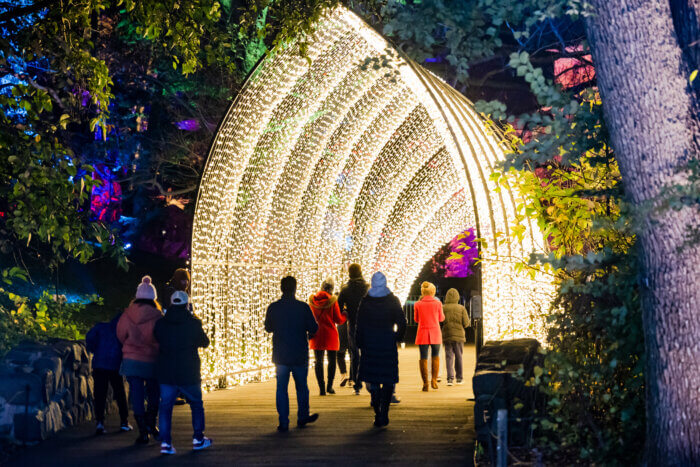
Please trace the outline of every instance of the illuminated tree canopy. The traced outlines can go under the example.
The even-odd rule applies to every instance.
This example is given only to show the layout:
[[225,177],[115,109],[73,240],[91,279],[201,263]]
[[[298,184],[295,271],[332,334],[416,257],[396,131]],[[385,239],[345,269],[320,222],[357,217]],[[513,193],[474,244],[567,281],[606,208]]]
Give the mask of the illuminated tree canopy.
[[340,7],[322,19],[304,58],[293,44],[264,60],[255,70],[225,116],[215,137],[202,181],[195,215],[192,248],[192,299],[213,343],[204,355],[205,383],[238,382],[257,376],[256,371],[269,364],[272,343],[262,327],[267,304],[279,297],[279,278],[290,273],[298,278],[300,298],[316,290],[323,279],[331,275],[339,284],[346,280],[348,263],[360,262],[366,277],[379,269],[386,274],[392,289],[403,301],[422,266],[442,245],[472,226],[481,239],[484,326],[486,338],[543,336],[542,309],[549,307],[553,285],[543,277],[528,274],[516,265],[533,252],[542,252],[545,246],[537,226],[529,224],[521,235],[510,235],[519,195],[506,187],[497,187],[490,177],[504,153],[468,100],[435,76],[393,49],[383,38],[350,11]]

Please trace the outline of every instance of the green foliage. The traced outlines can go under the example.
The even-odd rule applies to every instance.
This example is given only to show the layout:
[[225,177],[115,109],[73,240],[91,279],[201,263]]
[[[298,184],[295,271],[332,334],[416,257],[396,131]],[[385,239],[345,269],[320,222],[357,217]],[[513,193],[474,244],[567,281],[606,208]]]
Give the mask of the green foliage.
[[[90,327],[78,317],[86,308],[86,303],[60,303],[45,291],[36,302],[0,289],[0,357],[22,340],[45,341],[51,338],[59,338],[73,340],[82,339]],[[94,295],[87,299],[96,303],[101,303],[100,299]]]

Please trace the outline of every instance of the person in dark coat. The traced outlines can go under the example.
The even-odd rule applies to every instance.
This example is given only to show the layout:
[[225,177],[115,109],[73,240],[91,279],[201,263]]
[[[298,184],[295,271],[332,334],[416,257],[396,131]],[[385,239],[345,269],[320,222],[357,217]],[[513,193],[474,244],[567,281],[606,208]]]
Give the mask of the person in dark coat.
[[389,424],[388,414],[394,386],[399,380],[397,343],[403,340],[406,329],[406,319],[400,301],[387,287],[387,280],[383,273],[377,271],[372,277],[370,289],[359,305],[355,338],[360,352],[359,379],[367,383],[371,387],[372,405],[375,411],[375,426],[381,427]]
[[183,291],[176,291],[170,299],[170,305],[166,314],[155,325],[153,333],[159,345],[159,352],[156,364],[156,374],[160,387],[161,394],[159,427],[161,443],[161,454],[174,454],[176,449],[172,446],[171,431],[173,405],[179,393],[184,394],[190,406],[194,433],[193,438],[193,450],[200,450],[210,446],[213,442],[204,435],[205,424],[201,385],[199,348],[206,348],[210,342],[203,329],[201,321],[191,313],[188,306],[189,296]]
[[362,387],[362,383],[358,376],[359,358],[359,354],[357,345],[355,341],[356,327],[358,308],[361,300],[367,293],[369,286],[362,276],[361,268],[359,264],[353,263],[348,267],[349,278],[348,282],[343,286],[338,297],[338,302],[341,312],[345,313],[347,317],[348,347],[350,355],[350,373],[349,377],[353,384],[355,395],[359,395]]
[[94,407],[96,423],[96,435],[105,434],[104,418],[108,384],[112,387],[113,396],[117,403],[121,422],[120,431],[127,432],[133,429],[128,422],[128,408],[123,378],[118,372],[122,361],[122,349],[116,333],[117,325],[122,313],[118,313],[110,322],[98,323],[89,330],[86,336],[86,349],[93,354],[92,363],[92,369],[94,385]]
[[307,380],[308,372],[308,358],[309,348],[308,339],[317,332],[318,327],[308,303],[295,299],[296,287],[296,279],[290,275],[281,280],[281,287],[282,295],[281,299],[269,305],[265,319],[265,331],[273,333],[272,340],[273,347],[272,354],[272,361],[275,365],[277,382],[276,393],[276,405],[279,417],[278,431],[283,432],[288,431],[289,419],[289,404],[288,389],[290,374],[294,377],[297,396],[297,426],[302,427],[315,421],[318,417],[317,413],[309,414],[309,392]]
[[170,297],[177,291],[183,291],[190,295],[190,286],[191,280],[189,271],[184,268],[177,268],[174,272],[170,280],[166,283],[165,290],[165,298],[166,302],[162,304],[166,310],[170,305]]

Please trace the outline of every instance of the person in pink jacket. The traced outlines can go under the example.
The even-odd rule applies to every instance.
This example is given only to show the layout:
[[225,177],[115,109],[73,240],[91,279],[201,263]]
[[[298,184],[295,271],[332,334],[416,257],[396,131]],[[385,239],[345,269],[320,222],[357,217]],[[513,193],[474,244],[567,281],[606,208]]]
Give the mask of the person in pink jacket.
[[[135,297],[120,318],[117,325],[117,336],[122,345],[122,352],[123,356],[120,373],[126,377],[129,384],[129,392],[132,408],[139,430],[139,436],[136,441],[137,444],[148,444],[150,435],[157,439],[158,434],[156,421],[160,397],[159,386],[156,378],[155,367],[159,352],[159,347],[153,333],[155,324],[163,315],[160,305],[157,301],[157,292],[151,281],[150,276],[144,276],[137,289]],[[146,410],[146,398],[149,404]]]
[[428,391],[428,368],[427,361],[429,349],[431,352],[432,359],[431,363],[432,377],[430,383],[433,389],[438,389],[437,380],[439,372],[439,354],[442,341],[442,336],[440,324],[445,318],[442,307],[442,303],[435,297],[436,289],[432,283],[424,281],[421,285],[421,299],[414,304],[414,319],[418,326],[415,343],[419,346],[420,352],[419,366],[423,382],[423,391]]

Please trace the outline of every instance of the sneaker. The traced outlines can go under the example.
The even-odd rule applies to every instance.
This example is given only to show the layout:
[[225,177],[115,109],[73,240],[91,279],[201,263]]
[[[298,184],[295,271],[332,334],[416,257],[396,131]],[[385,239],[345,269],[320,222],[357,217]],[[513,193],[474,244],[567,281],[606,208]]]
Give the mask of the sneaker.
[[318,419],[319,415],[318,413],[314,413],[297,421],[297,426],[301,428],[302,427],[306,426],[307,424],[315,422]]
[[289,428],[288,423],[286,424],[282,424],[278,425],[277,430],[278,432],[283,433],[288,432]]
[[128,432],[133,430],[133,427],[127,422],[122,422],[120,428],[120,432]]
[[328,387],[326,391],[328,395],[329,394],[336,394],[336,393],[332,387]]
[[447,386],[451,386],[453,385],[453,381],[450,379],[448,379],[447,382]]
[[464,384],[463,380],[461,379],[457,379],[456,382],[457,385],[461,385]]
[[399,398],[394,394],[393,393],[391,400],[391,404],[399,404],[401,402],[400,398]]
[[106,431],[103,424],[104,423],[98,422],[96,426],[95,436],[96,435],[101,435],[105,434]]
[[341,387],[345,387],[349,380],[350,379],[346,377],[342,377],[344,378],[341,378],[341,381],[339,385]]
[[162,443],[161,444],[160,453],[166,455],[172,455],[176,453],[176,451],[174,447],[170,444],[164,442]]
[[209,437],[204,436],[201,440],[193,439],[193,450],[202,450],[211,446],[212,445],[212,441]]
[[355,389],[353,394],[356,396],[359,396],[360,394],[360,389]]

